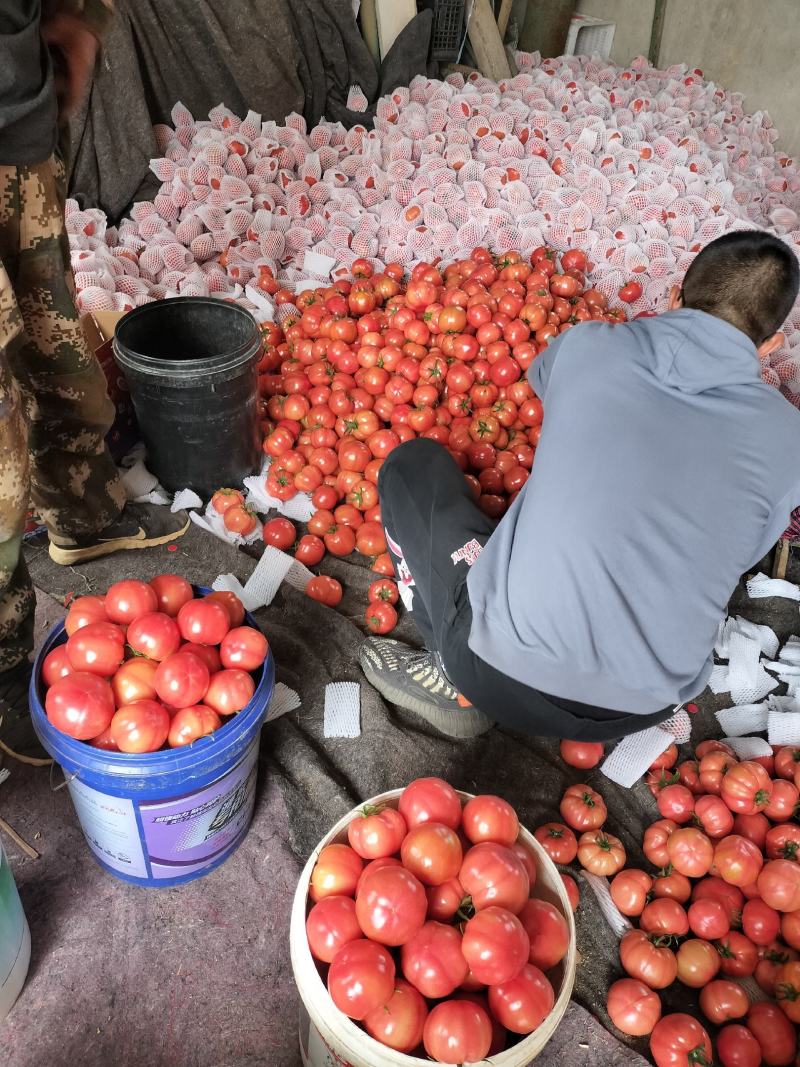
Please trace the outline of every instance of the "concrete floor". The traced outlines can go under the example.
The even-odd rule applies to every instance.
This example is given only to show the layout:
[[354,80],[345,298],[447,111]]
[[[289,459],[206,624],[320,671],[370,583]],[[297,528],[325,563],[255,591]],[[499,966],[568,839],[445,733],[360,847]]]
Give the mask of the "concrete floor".
[[[297,1039],[298,1000],[288,953],[289,914],[300,863],[289,847],[289,824],[282,795],[263,761],[253,826],[241,847],[223,866],[199,881],[180,887],[150,891],[118,882],[97,866],[82,836],[67,792],[57,790],[60,772],[12,765],[11,777],[0,789],[0,813],[42,854],[38,860],[28,859],[10,840],[4,841],[31,929],[33,952],[28,982],[11,1014],[0,1026],[0,1061],[4,1067],[160,1067],[300,1067]],[[535,1062],[546,1067],[637,1067],[646,1061],[612,1037],[585,1009],[573,1002],[558,1032]],[[172,569],[197,582],[230,570],[244,580],[254,564],[231,548],[193,529],[169,557],[164,549],[129,554],[125,562],[125,575],[147,577]],[[28,556],[35,581],[50,591],[37,590],[37,637],[38,641],[64,612],[59,601],[67,595],[102,589],[121,575],[113,558],[80,570],[48,568],[42,549],[33,547]]]

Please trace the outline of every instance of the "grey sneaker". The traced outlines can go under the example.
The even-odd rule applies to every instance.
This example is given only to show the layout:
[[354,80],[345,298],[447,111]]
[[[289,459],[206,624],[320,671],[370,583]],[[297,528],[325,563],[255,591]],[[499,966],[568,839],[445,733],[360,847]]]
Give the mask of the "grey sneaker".
[[50,536],[49,555],[55,563],[63,565],[79,564],[123,550],[142,549],[166,544],[183,536],[189,528],[190,520],[186,511],[179,511],[173,514],[166,506],[128,502],[118,519],[99,533],[75,540]]
[[380,637],[369,638],[361,647],[358,658],[366,677],[379,693],[389,702],[419,715],[441,733],[454,738],[469,738],[481,735],[492,727],[493,721],[480,711],[472,707],[461,707],[458,701],[459,694],[446,675],[438,653],[412,649],[396,640]]

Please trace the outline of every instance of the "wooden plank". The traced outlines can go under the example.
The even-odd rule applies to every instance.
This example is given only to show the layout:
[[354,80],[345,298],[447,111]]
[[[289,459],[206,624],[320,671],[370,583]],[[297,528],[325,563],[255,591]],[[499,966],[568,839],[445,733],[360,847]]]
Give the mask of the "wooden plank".
[[380,65],[380,51],[376,11],[376,0],[362,0],[360,10],[360,18],[362,35],[377,65]]
[[405,27],[417,14],[416,0],[375,0],[375,5],[380,53],[381,59],[385,58],[400,33]]
[[494,16],[490,0],[474,0],[473,8],[468,27],[469,40],[481,73],[495,82],[511,76],[511,69]]
[[773,569],[773,578],[785,579],[790,550],[790,541],[781,539],[776,545]]
[[655,0],[653,20],[651,27],[651,35],[648,53],[648,58],[651,64],[657,67],[659,62],[663,32],[666,14],[667,0]]
[[512,10],[514,0],[502,0],[500,11],[497,20],[498,29],[502,40],[504,40]]

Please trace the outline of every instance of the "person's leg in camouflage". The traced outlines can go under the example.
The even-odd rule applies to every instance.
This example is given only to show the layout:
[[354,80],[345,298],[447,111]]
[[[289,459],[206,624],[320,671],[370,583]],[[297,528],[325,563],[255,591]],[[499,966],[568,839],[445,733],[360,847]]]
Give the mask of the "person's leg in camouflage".
[[177,538],[189,527],[187,514],[126,503],[124,489],[104,441],[115,415],[102,370],[86,343],[75,304],[64,218],[63,170],[54,158],[38,166],[0,167],[0,448],[0,701],[16,664],[26,669],[33,642],[34,593],[19,549],[29,498],[49,530],[51,556],[60,564],[80,563],[120,549],[149,547]]

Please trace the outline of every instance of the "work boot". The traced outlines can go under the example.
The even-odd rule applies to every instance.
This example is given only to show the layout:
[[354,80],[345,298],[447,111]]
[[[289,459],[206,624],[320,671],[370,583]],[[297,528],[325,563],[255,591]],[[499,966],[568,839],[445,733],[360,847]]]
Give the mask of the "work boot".
[[[36,757],[46,757],[47,753],[42,749],[34,730],[30,713],[28,696],[32,670],[32,664],[26,659],[20,664],[0,674],[0,739],[9,749],[18,754]],[[0,749],[0,763],[4,754]]]
[[172,512],[164,506],[128,502],[117,520],[100,532],[75,539],[71,539],[50,535],[49,554],[54,562],[61,565],[81,564],[122,550],[145,549],[165,544],[183,536],[189,528],[190,520],[186,511]]
[[460,700],[458,691],[446,675],[440,656],[435,652],[415,650],[393,639],[377,637],[368,639],[360,648],[359,659],[366,678],[388,702],[417,714],[441,733],[450,737],[463,739],[479,736],[490,729],[494,723],[485,714]]

